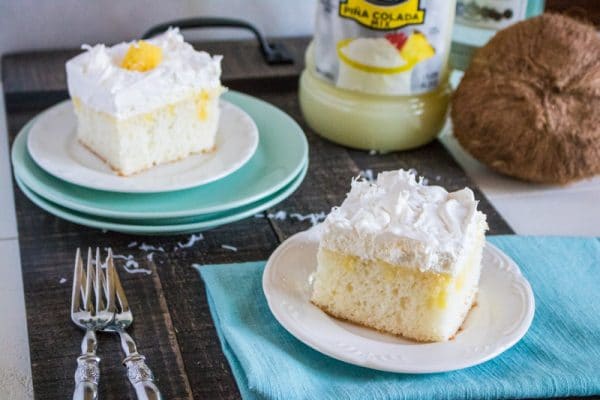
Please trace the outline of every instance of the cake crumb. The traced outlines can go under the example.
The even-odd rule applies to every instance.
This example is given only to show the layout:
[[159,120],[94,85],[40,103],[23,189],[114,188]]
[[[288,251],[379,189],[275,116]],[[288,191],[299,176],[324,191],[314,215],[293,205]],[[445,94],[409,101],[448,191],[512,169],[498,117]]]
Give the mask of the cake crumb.
[[239,251],[238,250],[237,247],[225,244],[223,244],[222,243],[221,248],[235,252]]

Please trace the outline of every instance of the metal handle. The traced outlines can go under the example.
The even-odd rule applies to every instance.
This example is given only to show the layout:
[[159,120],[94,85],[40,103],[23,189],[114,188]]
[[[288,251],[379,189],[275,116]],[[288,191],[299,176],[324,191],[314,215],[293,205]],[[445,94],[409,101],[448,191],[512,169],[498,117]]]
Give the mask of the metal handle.
[[96,352],[97,342],[94,330],[87,330],[82,341],[81,348],[82,353],[77,359],[77,369],[75,373],[75,387],[73,395],[73,400],[96,400],[98,397],[98,384],[100,376],[99,364],[100,358],[96,356]]
[[226,18],[204,17],[176,20],[154,26],[143,35],[144,40],[168,29],[170,27],[179,27],[181,30],[188,29],[214,27],[242,28],[250,31],[254,34],[260,45],[261,51],[265,60],[269,65],[284,64],[293,64],[294,60],[287,48],[281,43],[269,43],[261,32],[253,25],[246,21],[242,20]]
[[162,400],[162,396],[158,388],[154,383],[154,377],[152,372],[145,362],[145,357],[137,352],[137,347],[132,337],[124,331],[120,330],[119,333],[121,340],[121,345],[126,356],[122,363],[127,367],[127,372],[128,378],[135,390],[136,394],[138,400]]

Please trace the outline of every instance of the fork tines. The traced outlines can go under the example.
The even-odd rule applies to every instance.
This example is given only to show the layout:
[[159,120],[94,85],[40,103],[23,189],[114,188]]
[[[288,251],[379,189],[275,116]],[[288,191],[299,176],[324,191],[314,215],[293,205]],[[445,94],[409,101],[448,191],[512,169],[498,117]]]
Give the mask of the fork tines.
[[106,263],[101,262],[99,247],[95,249],[95,256],[92,255],[92,249],[88,247],[87,256],[87,260],[85,268],[81,254],[81,250],[78,248],[76,252],[72,292],[71,311],[72,318],[77,313],[85,312],[90,314],[90,316],[100,316],[102,313],[104,318],[109,318],[109,314],[115,312],[115,303],[114,266],[112,268],[107,268],[108,263],[112,264],[112,254],[109,249],[109,252]]

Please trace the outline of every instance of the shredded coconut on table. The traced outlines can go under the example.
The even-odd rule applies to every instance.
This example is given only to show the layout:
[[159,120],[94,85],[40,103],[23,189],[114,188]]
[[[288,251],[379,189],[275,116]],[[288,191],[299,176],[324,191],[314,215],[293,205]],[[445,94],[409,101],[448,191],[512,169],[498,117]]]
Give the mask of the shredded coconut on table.
[[[267,213],[266,217],[270,219],[281,220],[286,220],[287,218],[287,212],[282,210],[281,210],[274,213]],[[254,215],[255,218],[264,218],[265,216],[263,213],[259,213]]]
[[134,242],[130,242],[127,247],[130,248],[136,247],[138,244],[138,242],[136,241],[132,241]]
[[374,174],[372,169],[364,169],[366,170],[362,170],[359,172],[359,176],[368,182],[374,182],[375,180]]
[[151,253],[148,253],[146,257],[148,261],[153,262],[153,258],[154,252],[149,252]]
[[313,226],[324,220],[326,216],[325,212],[320,212],[318,213],[312,213],[305,215],[303,215],[298,213],[294,213],[290,214],[290,217],[293,218],[297,219],[298,221],[302,221],[309,220]]
[[[322,221],[327,217],[325,212],[312,213],[306,214],[302,214],[295,212],[289,213],[283,210],[279,210],[274,213],[269,213],[265,216],[270,219],[281,220],[281,221],[286,220],[289,218],[294,219],[301,222],[307,220],[309,220],[313,226]],[[263,218],[266,217],[262,214],[255,214],[254,218]]]
[[195,243],[204,239],[204,237],[202,233],[198,233],[200,234],[192,234],[189,239],[187,243],[179,242],[177,244],[178,248],[188,248],[192,247]]
[[286,220],[287,216],[287,212],[282,210],[281,210],[274,213],[270,213],[268,214],[268,218],[278,220]]
[[223,244],[222,243],[221,248],[235,252],[239,251],[238,250],[237,247],[225,244]]
[[[153,273],[151,270],[139,267],[139,264],[134,258],[132,254],[125,256],[126,255],[113,254],[113,259],[120,259],[125,260],[125,264],[123,266],[126,272],[134,274],[135,273],[144,273],[149,275]],[[106,250],[109,251],[108,247]]]
[[63,277],[63,279],[62,277],[59,281],[60,284],[63,284],[67,282],[67,279]]
[[156,251],[165,252],[164,248],[161,246],[157,247],[155,246],[149,245],[143,242],[138,248],[141,250],[146,251]]
[[368,154],[372,156],[375,155],[379,154],[378,153],[378,151],[373,149],[371,151],[370,149]]

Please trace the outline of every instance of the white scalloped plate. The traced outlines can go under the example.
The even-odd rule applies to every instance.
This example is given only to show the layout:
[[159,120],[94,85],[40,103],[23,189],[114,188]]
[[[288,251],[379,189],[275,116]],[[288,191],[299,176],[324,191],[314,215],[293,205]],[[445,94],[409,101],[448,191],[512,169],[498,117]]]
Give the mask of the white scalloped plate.
[[421,343],[382,333],[333,318],[309,302],[311,291],[309,276],[315,269],[320,228],[316,227],[290,237],[269,258],[263,276],[263,289],[272,313],[282,326],[298,339],[319,352],[348,363],[377,370],[402,373],[430,373],[451,371],[476,365],[491,359],[513,346],[524,336],[532,322],[535,307],[533,294],[529,284],[513,261],[496,247],[489,243],[484,247],[480,288],[476,306],[470,311],[460,333],[451,341],[438,343]]

